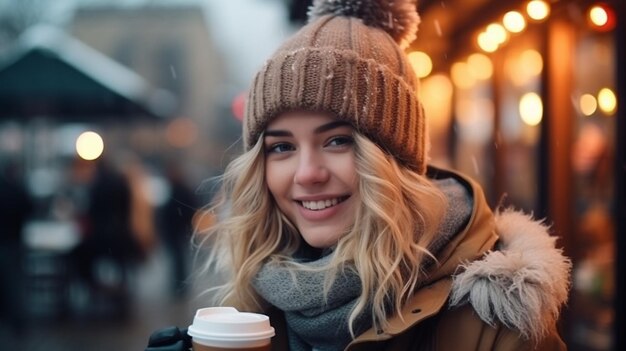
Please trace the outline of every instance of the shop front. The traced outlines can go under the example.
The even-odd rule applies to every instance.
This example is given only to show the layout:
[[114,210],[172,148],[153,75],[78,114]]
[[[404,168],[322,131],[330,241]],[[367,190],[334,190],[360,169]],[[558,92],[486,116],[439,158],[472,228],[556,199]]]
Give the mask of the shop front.
[[[618,21],[624,18],[622,1],[601,2],[581,1],[516,1],[422,2],[420,31],[414,48],[415,67],[422,80],[422,90],[432,134],[433,162],[458,168],[481,182],[492,205],[521,207],[552,225],[554,235],[574,264],[570,302],[563,315],[560,328],[571,350],[611,350],[620,345],[621,336],[616,331],[623,317],[617,292],[623,292],[618,280],[624,236],[624,111],[619,109],[619,102],[624,102],[624,25]],[[421,74],[422,67],[432,67]]]

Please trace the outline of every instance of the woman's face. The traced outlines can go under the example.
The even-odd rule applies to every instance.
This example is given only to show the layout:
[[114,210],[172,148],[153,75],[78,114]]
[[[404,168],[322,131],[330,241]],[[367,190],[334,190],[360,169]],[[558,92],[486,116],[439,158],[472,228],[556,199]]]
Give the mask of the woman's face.
[[353,130],[349,124],[337,120],[325,114],[296,111],[282,114],[271,122],[265,131],[264,143],[266,158],[265,174],[268,187],[281,211],[288,217],[297,228],[305,241],[314,248],[325,248],[333,246],[353,226],[359,197],[355,160]]

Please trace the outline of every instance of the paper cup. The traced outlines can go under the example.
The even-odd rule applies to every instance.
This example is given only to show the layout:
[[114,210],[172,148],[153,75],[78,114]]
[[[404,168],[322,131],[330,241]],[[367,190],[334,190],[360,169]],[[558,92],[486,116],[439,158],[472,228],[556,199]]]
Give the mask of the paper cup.
[[269,317],[263,314],[244,312],[240,312],[236,309],[232,307],[213,307],[198,309],[192,324],[188,329],[188,334],[192,337],[193,351],[217,351],[221,350],[234,351],[234,350],[241,351],[269,351],[271,347],[271,339],[275,334],[274,328],[270,324]]

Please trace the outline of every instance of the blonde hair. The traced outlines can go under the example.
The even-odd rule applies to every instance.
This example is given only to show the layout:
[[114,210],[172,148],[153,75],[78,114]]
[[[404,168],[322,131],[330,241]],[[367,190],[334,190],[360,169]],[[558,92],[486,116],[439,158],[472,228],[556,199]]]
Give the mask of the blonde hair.
[[[328,266],[321,269],[326,271],[324,290],[327,294],[338,273],[348,267],[356,271],[362,283],[362,291],[349,317],[349,328],[353,333],[355,318],[370,307],[373,326],[386,329],[389,316],[398,313],[403,305],[413,294],[424,276],[424,264],[427,257],[435,258],[426,250],[433,240],[446,206],[445,195],[425,177],[403,166],[364,136],[354,131],[355,143],[356,169],[358,174],[361,203],[357,211],[353,227],[338,242]],[[277,207],[265,183],[263,136],[253,147],[230,163],[222,177],[222,192],[220,198],[210,209],[219,219],[203,236],[209,245],[209,255],[205,268],[230,271],[226,283],[214,288],[217,304],[234,306],[249,311],[261,311],[266,304],[250,284],[262,265],[269,260],[281,262],[300,269],[310,269],[289,260],[303,241],[296,229]]]

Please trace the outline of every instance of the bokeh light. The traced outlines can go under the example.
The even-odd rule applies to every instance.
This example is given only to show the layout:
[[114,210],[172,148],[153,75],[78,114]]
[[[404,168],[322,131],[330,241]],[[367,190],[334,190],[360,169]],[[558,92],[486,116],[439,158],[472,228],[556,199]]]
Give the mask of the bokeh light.
[[477,37],[477,43],[480,48],[484,51],[490,53],[494,52],[498,49],[499,45],[499,44],[496,39],[491,36],[486,32],[481,32]]
[[503,20],[503,24],[506,29],[510,32],[515,33],[519,33],[524,30],[526,26],[526,22],[523,16],[519,12],[515,11],[509,11],[504,15]]
[[489,37],[499,45],[503,43],[507,40],[507,32],[505,28],[501,25],[497,23],[493,23],[489,25],[488,25],[485,31]]
[[468,66],[467,66],[470,73],[473,77],[479,80],[485,80],[491,78],[493,71],[493,66],[491,60],[486,55],[475,53],[468,57],[467,62]]
[[532,0],[527,4],[526,9],[527,13],[530,18],[534,20],[539,21],[543,20],[549,16],[550,10],[549,4],[544,1],[540,0]]
[[603,88],[599,91],[597,101],[598,99],[598,105],[601,111],[608,115],[612,115],[616,111],[617,105],[617,101],[615,93],[609,88]]
[[597,5],[590,8],[589,13],[589,18],[593,24],[599,27],[606,25],[608,21],[608,15],[606,11],[602,6]]
[[598,31],[605,32],[610,31],[614,29],[616,24],[616,18],[615,11],[608,5],[604,3],[599,3],[589,8],[587,15],[589,26]]
[[410,53],[407,55],[408,59],[416,74],[420,78],[424,78],[428,76],[432,71],[432,61],[430,57],[425,53],[420,51],[416,51]]
[[468,89],[474,86],[476,80],[470,72],[467,62],[457,62],[452,65],[451,70],[451,77],[454,84],[457,88],[462,89]]
[[598,104],[596,99],[594,95],[588,94],[584,94],[580,97],[579,102],[579,107],[582,114],[586,116],[590,116],[594,114],[596,112]]
[[526,124],[530,126],[537,126],[541,122],[543,115],[543,105],[542,101],[540,97],[537,93],[531,92],[523,95],[520,100],[519,107],[519,111],[522,121]]
[[543,68],[543,59],[541,55],[538,51],[532,49],[528,49],[521,53],[520,58],[520,68],[524,69],[525,73],[531,76],[538,76],[541,72]]
[[103,140],[101,136],[95,132],[91,131],[86,131],[79,135],[76,141],[76,151],[79,157],[85,160],[94,160],[100,157],[104,150],[104,144]]

